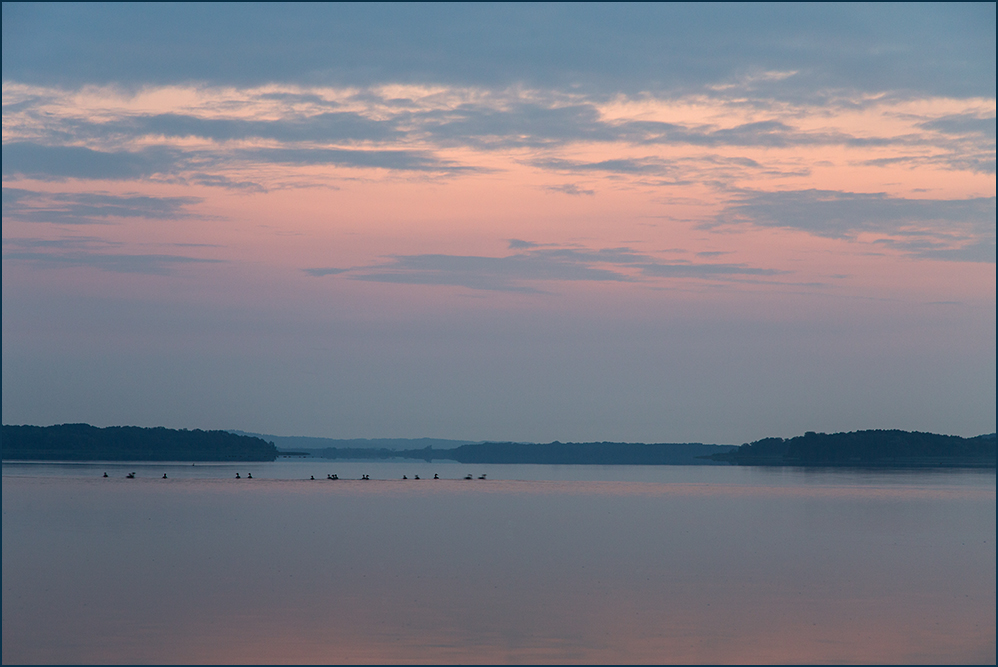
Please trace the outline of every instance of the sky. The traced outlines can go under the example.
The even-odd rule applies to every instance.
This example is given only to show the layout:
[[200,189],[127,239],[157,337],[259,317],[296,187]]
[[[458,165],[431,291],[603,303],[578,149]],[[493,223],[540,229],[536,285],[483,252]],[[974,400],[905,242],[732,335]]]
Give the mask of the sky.
[[765,437],[889,427],[970,436],[996,430],[995,4],[570,5],[130,5],[4,3],[2,13],[3,132],[2,419],[4,424],[86,423],[216,429],[338,438],[436,437],[473,440],[695,442],[738,444]]

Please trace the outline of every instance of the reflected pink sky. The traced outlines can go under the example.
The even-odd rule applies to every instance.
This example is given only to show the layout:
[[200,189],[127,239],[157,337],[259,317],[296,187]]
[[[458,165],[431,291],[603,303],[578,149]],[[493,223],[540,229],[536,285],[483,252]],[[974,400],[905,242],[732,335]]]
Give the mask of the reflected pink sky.
[[406,663],[600,662],[685,663],[838,662],[987,663],[994,660],[994,477],[988,474],[922,473],[906,483],[881,484],[859,476],[829,475],[817,483],[803,472],[765,483],[514,482],[300,482],[269,480],[134,480],[4,476],[4,662],[75,662]]

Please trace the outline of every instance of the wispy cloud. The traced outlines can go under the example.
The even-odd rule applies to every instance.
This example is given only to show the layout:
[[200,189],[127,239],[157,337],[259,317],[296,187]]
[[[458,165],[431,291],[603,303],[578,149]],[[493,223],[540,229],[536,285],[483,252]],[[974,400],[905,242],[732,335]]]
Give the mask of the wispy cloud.
[[[179,138],[194,137],[221,142],[251,139],[270,139],[282,142],[335,142],[396,141],[404,137],[397,120],[382,120],[371,118],[353,111],[336,111],[304,116],[297,115],[273,120],[258,120],[238,118],[205,118],[190,114],[169,113],[144,116],[136,115],[111,123],[78,125],[78,133],[93,137],[114,136],[144,137],[149,135]],[[315,98],[315,95],[299,95],[298,98]]]
[[321,277],[329,275],[336,275],[348,271],[349,269],[328,267],[324,268],[309,268],[303,269],[305,273],[314,277]]
[[764,165],[753,159],[735,155],[720,155],[713,152],[704,154],[697,150],[697,154],[666,158],[654,156],[624,157],[593,161],[547,157],[530,160],[528,164],[538,169],[565,174],[632,178],[635,182],[657,185],[678,185],[707,182],[718,183],[734,183],[746,178],[806,176],[810,170],[809,166],[803,166],[791,159],[788,164],[776,162]]
[[388,283],[457,286],[478,290],[535,293],[545,292],[541,285],[564,281],[614,282],[620,283],[649,282],[657,279],[682,278],[721,280],[736,280],[781,275],[786,271],[747,266],[742,264],[699,263],[676,261],[664,261],[628,248],[606,248],[594,250],[576,247],[544,246],[520,240],[510,240],[510,248],[521,251],[502,257],[467,256],[441,254],[397,255],[380,264],[346,269],[304,269],[306,273],[315,276],[342,274],[348,279]]
[[544,188],[550,191],[557,192],[574,196],[584,195],[595,196],[595,190],[582,188],[575,184],[561,184],[557,185],[547,186]]
[[91,268],[114,273],[157,275],[164,276],[173,274],[178,266],[221,263],[225,260],[168,254],[133,254],[112,252],[122,244],[95,237],[80,236],[57,239],[20,238],[3,239],[3,262],[26,263],[41,269],[76,268]]
[[[555,173],[618,177],[657,187],[709,182],[729,188],[748,178],[806,177],[814,162],[802,158],[796,150],[837,146],[855,149],[854,163],[886,167],[902,165],[994,173],[994,117],[977,111],[931,117],[893,111],[888,101],[870,113],[870,121],[839,122],[826,108],[797,104],[747,110],[743,101],[706,99],[701,95],[655,98],[644,94],[609,105],[606,97],[541,89],[509,88],[412,87],[412,98],[396,98],[376,86],[337,90],[278,92],[247,88],[223,89],[199,88],[188,91],[199,103],[165,111],[136,108],[116,90],[107,89],[108,107],[80,109],[77,91],[17,85],[9,95],[17,100],[5,107],[4,177],[49,180],[159,180],[255,192],[314,181],[317,175],[293,171],[318,166],[455,176],[502,170],[499,159]],[[569,194],[588,194],[598,188],[573,184],[542,186]],[[686,105],[706,106],[702,121],[681,110]],[[279,178],[266,166],[276,164],[293,168]],[[768,85],[795,78],[789,75],[758,79]],[[829,119],[826,127],[816,128],[810,120],[822,114]],[[766,149],[766,165],[758,161],[759,149]],[[893,128],[883,135],[869,129]]]
[[996,243],[994,238],[971,241],[958,246],[951,243],[944,243],[931,238],[922,238],[918,239],[881,239],[875,242],[881,245],[895,249],[917,258],[946,261],[990,263],[996,263]]
[[3,188],[3,218],[17,221],[75,225],[107,223],[111,219],[138,218],[153,220],[165,220],[189,218],[195,214],[189,208],[203,201],[197,197],[160,197],[144,195],[115,195],[104,193],[50,193],[14,188]]
[[175,173],[183,159],[182,151],[164,146],[151,147],[136,151],[102,151],[80,146],[45,145],[31,142],[11,142],[2,145],[2,172],[4,176],[24,176],[41,180],[61,180],[69,178],[100,180],[128,180],[137,179],[160,173]]
[[921,128],[959,136],[975,135],[990,139],[992,143],[996,138],[996,115],[982,116],[977,114],[966,113],[962,114],[952,114],[917,124]]
[[996,162],[995,153],[993,149],[985,151],[979,151],[974,148],[970,150],[956,150],[940,154],[911,155],[883,158],[876,158],[858,162],[865,166],[889,167],[894,166],[904,166],[910,168],[931,168],[942,167],[948,169],[986,174],[996,174]]
[[600,172],[626,174],[660,174],[667,173],[674,168],[673,162],[651,157],[644,158],[626,158],[610,159],[592,162],[555,158],[534,159],[529,163],[538,168],[555,171],[580,173],[591,172]]
[[810,189],[799,191],[746,193],[728,204],[709,226],[724,224],[751,224],[760,226],[790,228],[829,238],[853,238],[863,232],[907,236],[907,239],[882,242],[918,257],[970,261],[994,261],[996,205],[995,197],[946,200],[893,197],[883,193],[859,193]]
[[255,162],[263,162],[302,165],[332,165],[348,167],[384,169],[406,171],[441,172],[480,171],[474,167],[464,166],[448,160],[441,160],[428,151],[396,150],[361,150],[318,148],[261,148],[239,150],[234,155],[239,159]]
[[797,191],[748,193],[728,204],[715,222],[720,223],[750,222],[755,225],[794,228],[822,236],[841,238],[851,236],[861,231],[894,232],[920,223],[968,225],[981,230],[995,227],[995,197],[948,200],[893,197],[883,193],[859,193],[810,189]]
[[184,150],[163,146],[146,148],[138,151],[101,151],[79,146],[51,146],[28,142],[3,144],[3,175],[25,177],[39,180],[60,181],[69,178],[91,180],[137,180],[156,175],[189,175],[190,179],[203,185],[233,188],[260,188],[256,183],[235,181],[216,171],[234,166],[269,163],[301,166],[332,165],[345,167],[427,172],[463,172],[483,170],[436,157],[432,152],[423,150],[315,148],[304,147],[262,148],[243,148],[230,151],[214,150]]

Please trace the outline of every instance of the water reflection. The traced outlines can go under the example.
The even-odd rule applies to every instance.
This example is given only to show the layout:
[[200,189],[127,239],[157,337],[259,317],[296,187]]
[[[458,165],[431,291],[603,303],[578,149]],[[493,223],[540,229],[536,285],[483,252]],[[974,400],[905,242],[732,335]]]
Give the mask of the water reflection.
[[[481,470],[452,465],[284,462],[237,466],[255,480],[235,480],[231,465],[186,474],[188,466],[109,469],[109,480],[100,478],[104,468],[3,466],[3,662],[995,662],[995,473],[813,475],[785,470],[775,475],[759,469],[669,467],[601,473],[590,466],[491,466]],[[489,481],[459,479],[467,473],[488,472]],[[355,480],[327,481],[325,475],[336,471]],[[359,482],[362,467],[374,479]],[[318,469],[323,478],[303,482]]]
[[138,477],[161,477],[164,473],[173,479],[228,479],[238,473],[260,479],[287,480],[326,480],[327,475],[336,474],[343,480],[358,480],[365,474],[379,480],[401,480],[402,476],[420,476],[420,481],[430,481],[436,473],[443,479],[463,479],[470,474],[474,479],[485,473],[489,480],[554,481],[611,481],[665,483],[743,484],[752,486],[867,485],[975,485],[995,479],[995,469],[944,469],[814,468],[729,466],[571,465],[542,465],[466,464],[450,461],[427,462],[415,460],[364,461],[316,459],[295,459],[272,462],[237,463],[141,462],[3,462],[3,477],[99,477],[106,471],[110,477],[123,477],[135,470]]

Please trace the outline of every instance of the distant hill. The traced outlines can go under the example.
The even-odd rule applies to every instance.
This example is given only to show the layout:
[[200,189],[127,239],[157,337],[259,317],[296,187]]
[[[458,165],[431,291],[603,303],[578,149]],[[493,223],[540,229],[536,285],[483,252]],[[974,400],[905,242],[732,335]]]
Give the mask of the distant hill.
[[543,464],[610,465],[684,465],[709,463],[711,455],[732,450],[733,446],[696,443],[657,443],[653,444],[610,442],[564,443],[556,441],[543,444],[492,442],[462,446],[452,450],[447,457],[463,463],[520,463]]
[[994,433],[971,438],[895,430],[866,430],[853,432],[828,434],[811,432],[790,439],[768,438],[744,444],[729,453],[714,455],[713,459],[743,465],[820,466],[961,467],[996,467],[996,437]]
[[422,449],[426,447],[437,449],[451,449],[467,444],[472,444],[479,441],[456,440],[429,438],[347,439],[338,439],[319,437],[297,436],[280,436],[247,432],[236,430],[229,430],[230,433],[260,438],[268,442],[272,442],[281,450],[291,450],[311,453],[315,456],[319,456],[318,451],[329,448],[346,449],[375,449]]
[[557,442],[549,443],[490,442],[469,444],[449,449],[437,449],[431,448],[400,450],[387,449],[328,448],[319,452],[320,457],[332,459],[381,459],[402,458],[431,460],[454,460],[462,463],[521,464],[627,465],[710,465],[719,463],[710,458],[712,454],[728,452],[736,447],[729,445],[709,445],[698,443],[662,443],[654,444],[609,442],[565,443]]
[[740,446],[693,443],[662,443],[652,444],[613,442],[565,443],[558,442],[542,443],[487,442],[470,444],[444,450],[427,447],[420,449],[372,449],[336,447],[319,450],[315,455],[331,459],[393,459],[453,460],[463,463],[526,464],[637,465],[691,465],[716,464],[798,466],[952,467],[995,467],[995,434],[970,438],[894,430],[874,430],[849,433],[821,434],[811,432],[791,439],[769,438]]
[[274,461],[278,455],[275,445],[258,438],[238,435],[223,431],[181,430],[127,426],[100,428],[85,424],[64,424],[47,427],[2,425],[2,459],[7,460],[55,460],[74,461],[97,460],[162,461]]

